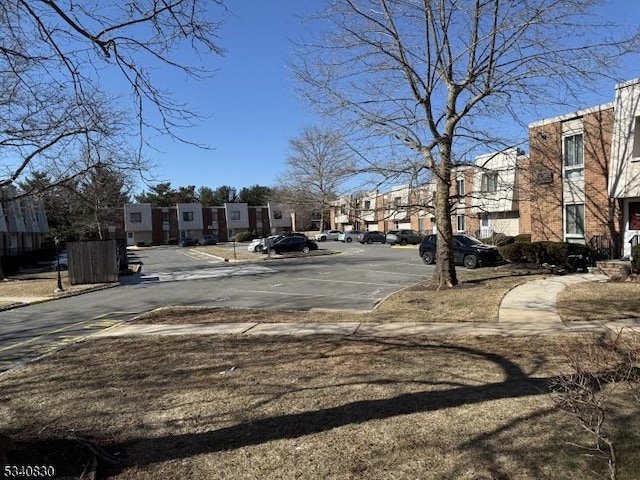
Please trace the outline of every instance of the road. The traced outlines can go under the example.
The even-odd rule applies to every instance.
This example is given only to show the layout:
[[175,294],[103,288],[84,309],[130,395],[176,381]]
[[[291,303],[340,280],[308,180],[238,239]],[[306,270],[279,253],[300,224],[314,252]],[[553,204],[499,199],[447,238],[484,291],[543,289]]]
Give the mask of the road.
[[240,264],[221,262],[201,253],[197,248],[162,248],[142,250],[132,254],[132,260],[143,262],[141,276],[124,277],[122,286],[6,311],[0,313],[0,371],[6,370],[27,360],[47,353],[108,327],[155,308],[171,305],[219,306],[293,310],[326,309],[370,309],[379,301],[391,293],[431,276],[434,267],[422,264],[415,248],[392,248],[387,245],[367,245],[326,242],[320,248],[339,250],[341,254]]

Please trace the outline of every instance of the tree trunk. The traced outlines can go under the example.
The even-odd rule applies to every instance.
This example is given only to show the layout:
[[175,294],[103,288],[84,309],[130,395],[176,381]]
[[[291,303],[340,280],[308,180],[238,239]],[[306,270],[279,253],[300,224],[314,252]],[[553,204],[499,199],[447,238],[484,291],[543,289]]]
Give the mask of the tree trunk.
[[437,233],[436,265],[433,277],[434,281],[438,283],[438,289],[445,287],[452,288],[458,284],[455,267],[452,246],[452,237],[453,233],[451,219],[451,208],[449,200],[451,181],[451,164],[450,155],[447,150],[441,149],[441,164],[435,171],[436,189],[435,212]]

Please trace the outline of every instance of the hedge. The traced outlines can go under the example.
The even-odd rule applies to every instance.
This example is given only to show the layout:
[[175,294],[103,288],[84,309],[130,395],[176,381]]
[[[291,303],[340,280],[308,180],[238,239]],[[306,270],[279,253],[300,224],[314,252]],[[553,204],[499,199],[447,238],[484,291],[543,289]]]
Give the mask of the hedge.
[[632,256],[632,264],[633,272],[637,272],[636,273],[640,272],[640,245],[637,245],[632,248],[631,254]]
[[525,263],[548,264],[566,267],[571,269],[583,267],[591,264],[592,252],[590,248],[585,245],[563,242],[539,241],[541,242],[518,242],[499,247],[500,253],[505,260],[515,263]]
[[235,241],[238,242],[252,241],[255,237],[255,235],[253,232],[249,231],[244,231],[237,233],[235,236]]
[[524,243],[522,242],[530,243],[531,241],[531,234],[519,234],[514,237],[514,241],[517,243]]

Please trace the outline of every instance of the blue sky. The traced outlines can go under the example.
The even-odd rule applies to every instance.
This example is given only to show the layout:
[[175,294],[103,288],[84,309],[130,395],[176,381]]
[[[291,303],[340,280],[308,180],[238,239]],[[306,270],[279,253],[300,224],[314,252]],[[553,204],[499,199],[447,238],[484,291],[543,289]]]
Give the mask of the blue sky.
[[[286,66],[293,47],[289,39],[298,39],[303,27],[298,16],[318,7],[322,3],[316,0],[228,0],[231,13],[220,32],[220,43],[226,50],[225,57],[212,59],[213,67],[219,69],[214,77],[203,82],[184,84],[176,82],[172,85],[177,99],[194,105],[209,118],[198,127],[180,133],[191,141],[210,145],[213,150],[205,150],[168,140],[156,139],[155,145],[160,152],[149,151],[148,156],[157,166],[153,172],[157,181],[170,181],[173,187],[190,185],[216,187],[230,184],[238,189],[255,184],[273,186],[278,174],[283,172],[288,151],[288,141],[299,134],[303,127],[322,122],[297,96],[293,89],[293,80]],[[640,22],[640,2],[633,0],[613,0],[602,11],[607,18],[631,26]],[[613,83],[607,82],[601,90],[605,95],[591,99],[584,107],[612,101],[614,96]],[[637,62],[629,65],[627,79],[640,76]],[[548,116],[561,115],[567,111],[549,111]]]
[[288,58],[292,49],[290,38],[298,38],[302,24],[297,16],[305,12],[312,4],[305,0],[242,0],[227,2],[233,14],[228,17],[220,33],[220,43],[226,50],[225,56],[214,60],[214,67],[220,69],[212,79],[196,84],[189,82],[188,91],[177,91],[176,96],[189,102],[209,117],[201,126],[181,132],[187,139],[212,146],[212,150],[205,150],[171,141],[160,141],[155,144],[161,152],[150,152],[150,159],[159,165],[154,172],[159,180],[169,180],[174,187],[190,185],[216,187],[230,184],[238,189],[256,184],[272,186],[278,173],[283,171],[288,149],[288,141],[299,134],[302,128],[320,122],[298,98],[293,89],[293,81],[287,67]]

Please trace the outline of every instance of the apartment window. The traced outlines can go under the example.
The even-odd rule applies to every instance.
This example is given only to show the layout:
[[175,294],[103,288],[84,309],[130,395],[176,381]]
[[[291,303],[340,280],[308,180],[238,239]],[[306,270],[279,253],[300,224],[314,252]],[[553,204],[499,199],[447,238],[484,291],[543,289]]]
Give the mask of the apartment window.
[[364,202],[364,209],[366,210],[370,210],[371,208],[371,201],[367,200],[365,201]]
[[491,193],[497,191],[498,177],[497,173],[493,172],[491,173],[483,173],[481,181],[481,192],[487,192]]
[[187,222],[192,221],[193,221],[194,217],[194,213],[192,212],[183,212],[183,221]]
[[[282,211],[280,210],[274,210],[273,217],[277,220],[281,220],[283,216]],[[239,221],[239,218],[238,219]]]
[[640,117],[635,117],[634,131],[633,138],[633,147],[632,156],[636,159],[640,159]]
[[399,197],[394,197],[394,199],[393,201],[396,208],[401,206],[402,204],[402,197],[397,196]]
[[464,179],[462,178],[456,180],[456,194],[458,198],[458,203],[464,203],[465,185]]
[[570,136],[564,137],[564,167],[565,179],[570,179],[581,178],[583,175],[584,166],[583,145],[583,134],[577,134]]
[[579,237],[584,237],[584,204],[572,204],[570,205],[565,205],[565,228],[566,236]]
[[163,240],[166,241],[170,238],[170,231],[168,230],[164,230],[163,233]]
[[465,216],[462,214],[458,214],[457,217],[457,231],[461,232],[465,231]]
[[141,223],[142,221],[142,217],[141,212],[131,212],[130,215],[130,222],[133,223]]
[[234,221],[238,221],[241,219],[241,215],[240,211],[232,210],[230,213],[230,220]]
[[169,222],[169,212],[162,212],[162,221],[165,222]]

